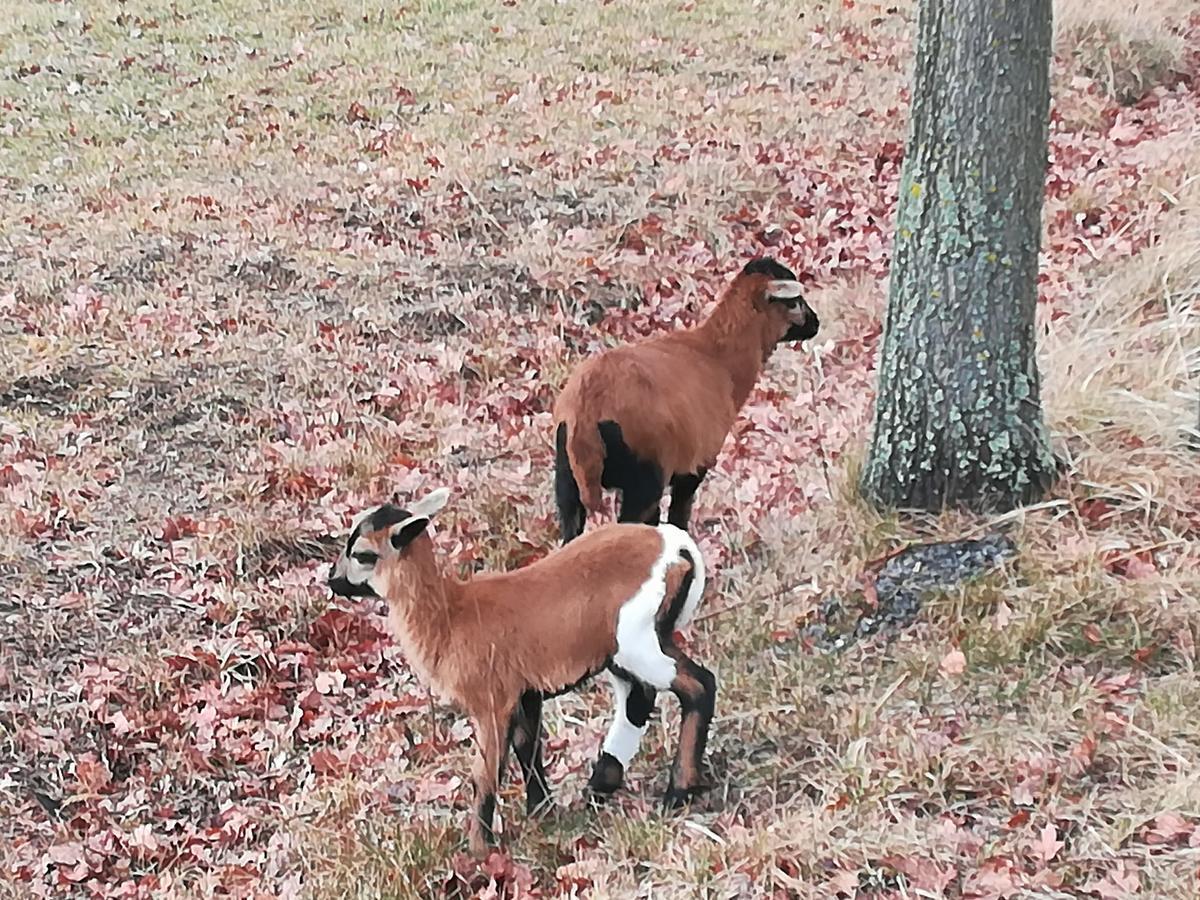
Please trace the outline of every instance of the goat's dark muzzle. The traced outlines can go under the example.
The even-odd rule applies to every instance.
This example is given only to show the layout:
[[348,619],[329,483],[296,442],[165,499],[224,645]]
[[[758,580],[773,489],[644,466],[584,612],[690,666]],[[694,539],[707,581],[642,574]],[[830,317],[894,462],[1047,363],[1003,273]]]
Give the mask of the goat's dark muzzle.
[[332,571],[327,583],[331,591],[336,595],[347,598],[364,597],[376,597],[377,595],[373,588],[367,583],[355,584],[343,576],[335,576]]
[[801,322],[791,324],[782,340],[788,342],[802,341],[810,339],[818,333],[820,324],[818,316],[807,304],[803,302],[804,317]]

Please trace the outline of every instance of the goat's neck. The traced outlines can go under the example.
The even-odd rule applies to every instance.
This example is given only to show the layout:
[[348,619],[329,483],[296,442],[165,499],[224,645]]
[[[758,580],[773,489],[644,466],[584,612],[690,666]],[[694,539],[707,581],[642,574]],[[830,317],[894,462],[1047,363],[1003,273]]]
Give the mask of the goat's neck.
[[416,539],[409,547],[404,558],[389,573],[387,599],[396,635],[412,665],[427,672],[435,680],[452,639],[463,583],[444,572],[434,553],[431,542],[426,535]]
[[730,373],[735,404],[740,408],[753,389],[766,362],[774,348],[775,342],[767,332],[768,324],[763,317],[747,310],[744,299],[730,297],[722,300],[707,319],[694,330],[700,346],[719,360],[723,367]]

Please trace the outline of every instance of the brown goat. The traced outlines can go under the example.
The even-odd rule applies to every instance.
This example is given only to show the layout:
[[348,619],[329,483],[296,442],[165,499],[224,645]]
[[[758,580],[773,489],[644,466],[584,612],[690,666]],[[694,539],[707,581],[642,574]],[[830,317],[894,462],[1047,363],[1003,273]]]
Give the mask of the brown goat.
[[749,262],[725,291],[709,317],[698,326],[608,350],[581,363],[570,376],[555,404],[556,452],[556,499],[564,544],[582,533],[587,514],[600,508],[602,487],[621,491],[619,521],[658,524],[660,499],[667,484],[672,486],[668,522],[686,530],[695,492],[716,457],[777,342],[806,340],[816,335],[820,320],[801,296],[801,287],[791,271],[769,258]]
[[588,785],[599,796],[616,791],[645,731],[658,691],[669,690],[679,698],[682,710],[680,737],[665,800],[678,806],[701,788],[700,768],[715,703],[716,678],[675,646],[674,633],[692,619],[704,589],[704,564],[696,544],[682,531],[666,524],[657,528],[636,524],[608,525],[518,571],[480,575],[464,582],[443,572],[425,528],[447,501],[448,491],[441,488],[403,510],[395,501],[357,517],[346,546],[330,573],[329,586],[339,596],[383,596],[389,605],[391,627],[415,673],[443,697],[459,705],[472,719],[479,750],[474,773],[475,811],[469,831],[471,851],[482,855],[494,841],[492,823],[497,789],[508,744],[512,743],[525,779],[527,812],[533,812],[549,798],[541,755],[543,698],[567,691],[600,671],[607,671],[619,707]]

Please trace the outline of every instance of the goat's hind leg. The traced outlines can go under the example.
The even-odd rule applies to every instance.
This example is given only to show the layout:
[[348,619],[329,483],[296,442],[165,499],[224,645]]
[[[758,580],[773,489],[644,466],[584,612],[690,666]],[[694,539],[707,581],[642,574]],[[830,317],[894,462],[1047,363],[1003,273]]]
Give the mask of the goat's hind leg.
[[671,493],[670,504],[668,510],[668,523],[687,531],[690,519],[696,491],[707,473],[708,467],[701,467],[694,473],[690,473],[675,475],[670,479]]
[[523,774],[526,790],[526,813],[531,816],[547,803],[549,794],[542,757],[542,714],[543,698],[540,692],[530,690],[523,693],[514,715],[512,731],[512,744]]
[[709,730],[715,707],[716,681],[714,674],[694,661],[680,650],[668,639],[663,642],[663,651],[676,661],[676,674],[670,689],[679,698],[681,709],[680,735],[664,801],[667,807],[681,807],[694,795],[707,787],[702,780],[701,771]]
[[664,474],[658,463],[638,457],[625,442],[620,424],[606,419],[597,425],[605,448],[605,460],[601,485],[621,491],[621,499],[618,521],[644,523],[654,525],[659,523],[661,497],[664,489]]
[[637,752],[655,702],[656,689],[639,681],[630,673],[615,667],[609,667],[608,674],[614,692],[614,720],[607,735],[589,781],[589,788],[598,799],[607,798],[623,784],[625,768]]
[[555,495],[560,527],[560,531],[563,544],[567,543],[583,532],[586,519],[586,510],[582,502],[578,485],[571,469],[566,449],[567,427],[566,423],[560,423],[556,433],[555,477]]

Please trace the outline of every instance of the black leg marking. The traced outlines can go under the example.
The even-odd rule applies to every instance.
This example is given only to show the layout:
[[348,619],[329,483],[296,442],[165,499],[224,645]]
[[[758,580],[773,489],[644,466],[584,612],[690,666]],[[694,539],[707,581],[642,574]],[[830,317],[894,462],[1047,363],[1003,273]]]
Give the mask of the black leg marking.
[[541,727],[543,696],[537,691],[526,691],[521,697],[518,707],[514,714],[514,723],[511,735],[512,746],[521,768],[526,788],[526,813],[532,814],[545,804],[549,796],[549,790],[545,774],[542,756],[542,731]]
[[579,489],[570,466],[566,451],[567,427],[565,423],[560,423],[556,432],[555,479],[555,494],[560,526],[561,537],[564,544],[575,538],[583,531],[586,518],[586,511],[582,504]]
[[481,799],[478,806],[478,814],[482,836],[489,845],[494,846],[496,843],[493,825],[496,800],[495,794],[487,793]]
[[671,480],[671,498],[668,515],[668,523],[687,531],[691,515],[695,493],[708,471],[707,467],[701,467],[694,473],[690,473],[674,476]]
[[604,800],[618,789],[623,782],[624,768],[620,761],[606,751],[602,751],[594,767],[588,783],[589,789],[597,800]]
[[607,420],[599,423],[600,434],[605,446],[605,464],[602,476],[602,486],[621,490],[622,496],[618,522],[643,522],[657,526],[659,520],[659,505],[664,486],[663,472],[659,464],[638,458],[624,441],[620,424]]
[[635,680],[626,703],[626,717],[631,724],[639,728],[644,727],[654,709],[657,692],[653,689]]

